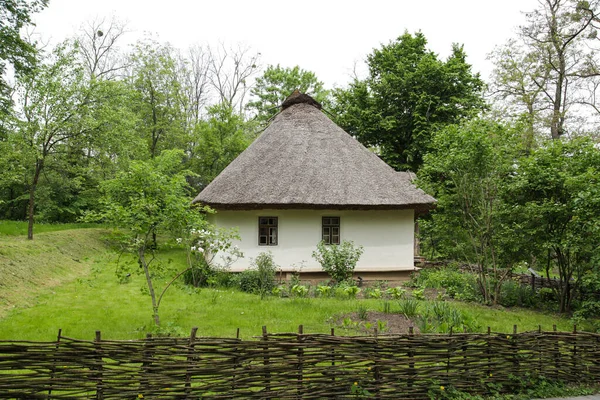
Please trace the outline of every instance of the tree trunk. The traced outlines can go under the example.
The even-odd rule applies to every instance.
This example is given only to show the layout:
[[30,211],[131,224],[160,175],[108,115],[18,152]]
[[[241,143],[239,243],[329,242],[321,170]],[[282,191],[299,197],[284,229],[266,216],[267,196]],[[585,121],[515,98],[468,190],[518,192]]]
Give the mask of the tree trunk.
[[27,238],[32,241],[33,237],[34,214],[35,198],[35,193],[39,178],[44,165],[43,160],[36,160],[36,164],[35,171],[32,184],[30,188],[29,194],[28,215],[28,234]]
[[156,326],[160,326],[160,321],[158,311],[158,307],[156,297],[151,278],[148,266],[145,259],[145,247],[141,247],[138,251],[138,255],[139,261],[144,271],[148,287],[152,302],[153,314],[154,321]]

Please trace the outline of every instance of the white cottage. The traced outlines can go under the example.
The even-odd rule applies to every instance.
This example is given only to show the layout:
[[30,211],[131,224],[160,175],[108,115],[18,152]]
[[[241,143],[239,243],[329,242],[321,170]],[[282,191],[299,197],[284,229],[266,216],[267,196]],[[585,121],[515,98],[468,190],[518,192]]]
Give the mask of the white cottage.
[[415,218],[417,213],[426,211],[433,206],[435,199],[414,186],[409,173],[395,171],[377,156],[340,128],[321,111],[321,105],[309,96],[295,92],[283,103],[281,111],[260,136],[193,200],[216,209],[212,222],[219,227],[238,227],[241,239],[237,244],[246,256],[232,265],[232,271],[245,270],[259,253],[269,251],[273,253],[275,261],[286,274],[302,267],[301,273],[308,279],[322,276],[321,266],[310,256],[320,240],[333,245],[349,240],[364,247],[364,252],[356,267],[356,274],[365,279],[391,279],[406,276],[414,269]]

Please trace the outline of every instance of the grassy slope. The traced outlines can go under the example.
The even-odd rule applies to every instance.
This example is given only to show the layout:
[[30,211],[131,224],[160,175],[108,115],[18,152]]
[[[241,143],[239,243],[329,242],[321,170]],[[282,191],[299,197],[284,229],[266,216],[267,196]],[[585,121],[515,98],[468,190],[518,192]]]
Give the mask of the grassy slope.
[[[104,339],[130,339],[143,337],[152,325],[150,298],[142,293],[145,283],[142,275],[134,273],[126,283],[119,283],[115,273],[117,255],[107,250],[101,240],[101,229],[82,229],[39,234],[32,243],[20,237],[0,237],[0,275],[4,286],[0,286],[1,310],[13,309],[0,320],[0,339],[53,340],[61,327],[65,336],[92,339],[95,330],[101,330]],[[213,289],[192,290],[176,284],[166,294],[160,310],[163,325],[183,335],[188,334],[193,326],[199,326],[198,335],[234,337],[238,327],[243,338],[261,335],[261,326],[266,325],[271,332],[283,332],[296,331],[299,324],[303,324],[305,332],[329,332],[331,326],[327,319],[336,315],[357,311],[359,303],[370,310],[382,310],[382,300],[296,299],[261,298],[233,290]],[[549,331],[554,323],[562,330],[571,329],[568,321],[557,316],[540,314],[527,310],[495,310],[478,305],[455,303],[461,310],[475,316],[484,332],[489,324],[494,331],[512,332],[512,324],[519,324],[519,331],[536,329],[538,324]],[[183,269],[183,253],[179,250],[163,251],[161,260],[173,270]],[[156,278],[155,282],[159,292],[165,286],[169,273],[162,278]],[[396,302],[392,302],[392,312],[398,309]],[[347,333],[337,328],[337,335]],[[139,270],[133,262],[133,271]],[[121,264],[128,259],[120,258]]]
[[14,236],[0,235],[0,317],[4,316],[11,308],[29,306],[34,304],[36,295],[50,288],[56,287],[88,274],[90,269],[90,258],[105,252],[105,246],[101,239],[102,231],[98,229],[81,229],[75,230],[57,231],[37,234],[31,242],[23,236]]

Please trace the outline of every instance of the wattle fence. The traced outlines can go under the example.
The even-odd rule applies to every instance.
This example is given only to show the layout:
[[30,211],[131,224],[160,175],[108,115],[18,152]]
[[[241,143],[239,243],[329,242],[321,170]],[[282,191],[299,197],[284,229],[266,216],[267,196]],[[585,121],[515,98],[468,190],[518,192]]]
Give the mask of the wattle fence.
[[93,341],[71,339],[61,336],[54,342],[0,341],[0,398],[35,399],[111,398],[150,399],[244,398],[249,399],[312,399],[358,397],[384,399],[428,399],[430,394],[453,388],[473,393],[486,393],[492,387],[506,390],[536,376],[567,382],[593,383],[600,381],[600,333],[539,331],[509,334],[499,333],[476,334],[470,333],[349,337],[320,334],[269,334],[263,327],[263,335],[255,340],[196,337],[196,330],[187,338],[152,338],[128,341],[102,340],[99,331]]

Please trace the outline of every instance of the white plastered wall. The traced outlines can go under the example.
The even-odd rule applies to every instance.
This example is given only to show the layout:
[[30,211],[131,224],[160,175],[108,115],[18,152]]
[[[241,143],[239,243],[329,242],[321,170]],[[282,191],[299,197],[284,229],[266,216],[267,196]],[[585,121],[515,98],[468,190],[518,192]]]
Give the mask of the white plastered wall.
[[[241,240],[234,242],[244,254],[244,258],[238,260],[231,266],[232,272],[249,268],[252,259],[262,252],[271,251],[277,264],[285,271],[298,270],[302,267],[302,271],[307,272],[321,270],[320,265],[312,258],[312,254],[321,238],[322,216],[340,216],[341,240],[349,240],[364,247],[364,251],[356,267],[356,271],[385,271],[412,270],[414,265],[414,210],[370,210],[366,211],[344,210],[254,210],[252,211],[219,211],[209,217],[216,226],[229,228],[237,227]],[[258,217],[278,217],[278,228],[279,234],[277,246],[258,246]]]

